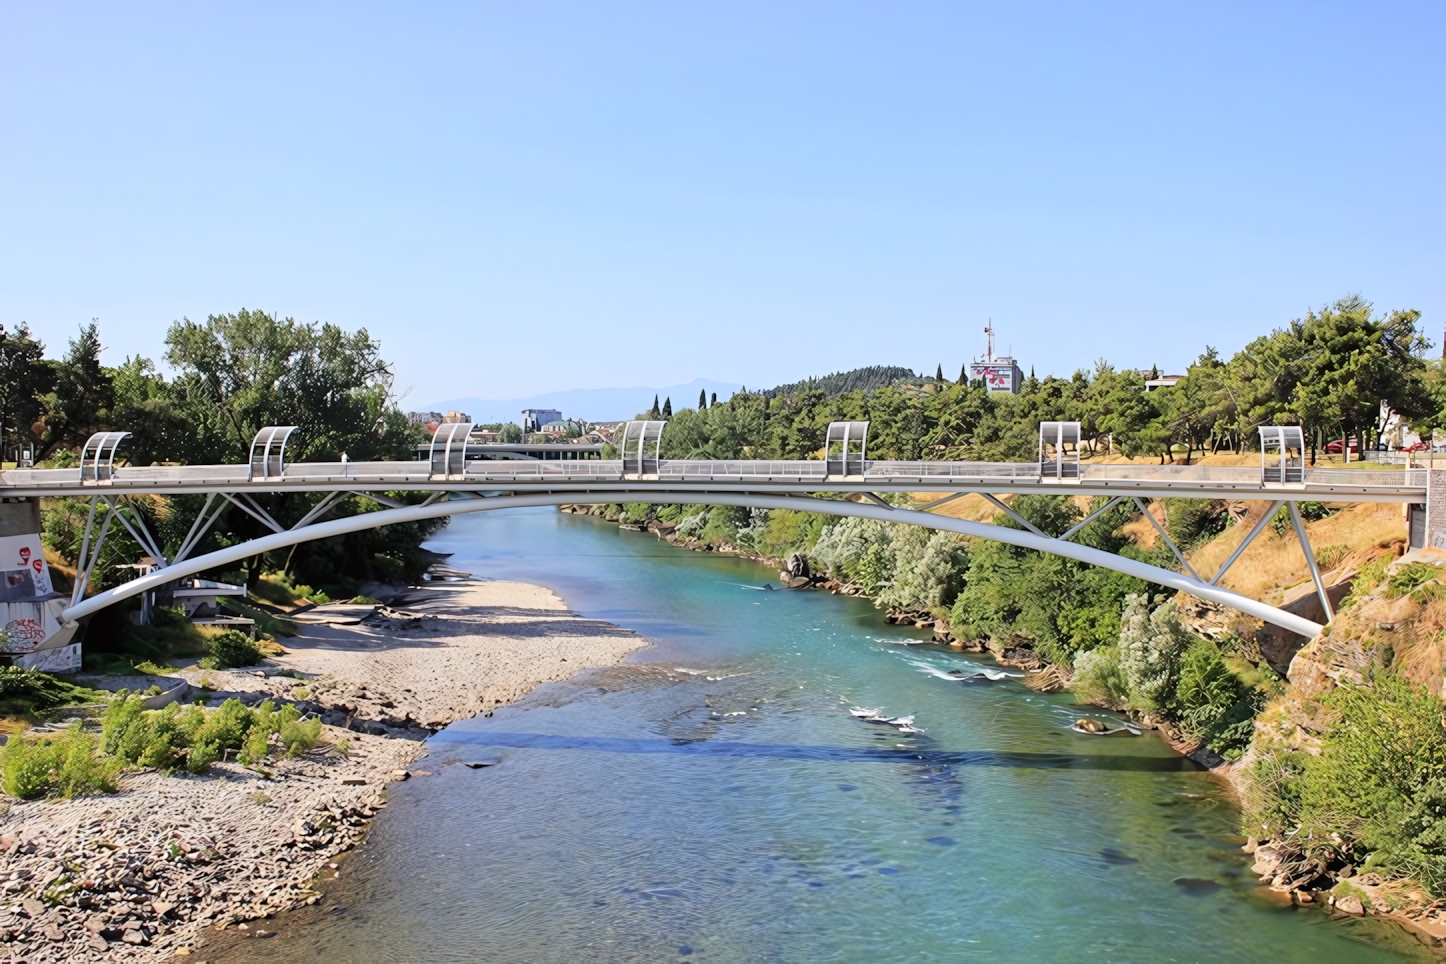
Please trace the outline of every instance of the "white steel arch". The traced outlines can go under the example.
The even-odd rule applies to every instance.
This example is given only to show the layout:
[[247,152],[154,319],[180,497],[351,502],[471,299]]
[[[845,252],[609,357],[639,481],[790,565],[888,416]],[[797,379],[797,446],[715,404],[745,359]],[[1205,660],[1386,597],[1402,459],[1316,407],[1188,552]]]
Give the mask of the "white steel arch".
[[655,483],[642,489],[608,490],[604,493],[559,492],[462,498],[394,508],[282,531],[177,563],[71,605],[59,614],[67,625],[119,601],[158,588],[179,578],[300,543],[397,523],[413,522],[481,511],[578,503],[640,502],[658,504],[704,504],[804,511],[914,525],[997,541],[1058,555],[1106,568],[1229,607],[1304,636],[1315,636],[1323,628],[1320,624],[1186,574],[1182,574],[1041,533],[952,518],[918,510],[792,495],[660,489]]

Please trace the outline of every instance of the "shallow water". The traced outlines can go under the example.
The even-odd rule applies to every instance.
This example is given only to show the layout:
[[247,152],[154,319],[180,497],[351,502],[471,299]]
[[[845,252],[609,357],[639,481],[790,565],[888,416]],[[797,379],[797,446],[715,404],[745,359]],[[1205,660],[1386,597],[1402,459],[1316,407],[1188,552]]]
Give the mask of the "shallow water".
[[[1063,961],[1376,961],[1419,956],[1409,938],[1375,921],[1329,921],[1323,913],[1274,906],[1259,893],[1234,833],[1239,819],[1214,782],[1153,737],[1098,739],[1065,729],[1081,712],[1067,697],[1035,694],[1014,680],[964,685],[944,677],[985,663],[922,640],[926,634],[887,626],[870,604],[825,593],[760,590],[775,575],[753,563],[676,549],[652,537],[546,509],[458,517],[434,544],[464,571],[551,586],[578,612],[636,629],[656,642],[625,664],[547,687],[491,717],[457,723],[433,739],[422,767],[437,774],[393,786],[390,803],[319,907],[282,919],[279,940],[228,940],[208,955],[212,961]],[[911,736],[848,715],[854,705],[913,715],[927,733]],[[482,770],[456,764],[488,756],[501,761]]]

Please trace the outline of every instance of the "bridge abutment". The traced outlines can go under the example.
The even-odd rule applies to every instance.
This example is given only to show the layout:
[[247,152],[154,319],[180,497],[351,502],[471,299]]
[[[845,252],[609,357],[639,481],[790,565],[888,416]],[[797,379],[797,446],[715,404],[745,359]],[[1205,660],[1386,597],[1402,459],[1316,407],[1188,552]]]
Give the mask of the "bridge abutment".
[[1446,550],[1446,469],[1432,469],[1427,472],[1425,531],[1421,546],[1435,549]]

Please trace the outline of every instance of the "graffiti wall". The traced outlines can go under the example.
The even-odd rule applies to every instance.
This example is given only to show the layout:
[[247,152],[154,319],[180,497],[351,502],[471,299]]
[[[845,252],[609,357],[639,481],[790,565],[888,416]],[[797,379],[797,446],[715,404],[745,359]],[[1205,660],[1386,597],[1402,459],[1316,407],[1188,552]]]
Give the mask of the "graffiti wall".
[[0,625],[6,636],[0,642],[0,652],[20,654],[32,652],[60,630],[60,625],[47,600],[56,598],[42,550],[38,533],[0,537]]

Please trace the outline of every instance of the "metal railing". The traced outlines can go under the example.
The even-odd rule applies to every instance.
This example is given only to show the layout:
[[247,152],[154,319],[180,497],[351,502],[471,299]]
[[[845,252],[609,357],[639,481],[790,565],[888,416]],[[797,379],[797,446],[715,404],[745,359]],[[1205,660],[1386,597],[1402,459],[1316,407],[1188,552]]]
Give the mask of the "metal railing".
[[[248,465],[215,465],[116,467],[108,480],[88,484],[86,489],[144,490],[157,487],[266,490],[273,487],[362,485],[428,489],[442,482],[432,477],[430,463],[423,461],[293,463],[285,466],[283,478],[249,480]],[[1038,463],[1023,462],[874,461],[864,462],[858,481],[897,485],[915,482],[933,486],[943,483],[974,484],[1058,484],[1054,476],[1042,477]],[[657,466],[657,481],[688,484],[770,482],[816,485],[821,488],[836,481],[826,478],[827,464],[821,460],[662,460]],[[1249,466],[1195,466],[1082,463],[1078,480],[1064,480],[1065,485],[1123,483],[1195,484],[1233,489],[1251,487],[1274,492],[1299,486],[1262,485],[1260,468]],[[476,460],[467,462],[463,475],[451,479],[455,483],[490,483],[606,482],[624,480],[624,463],[620,460]],[[1425,489],[1427,469],[1363,469],[1332,467],[1304,469],[1304,485],[1372,489]],[[8,489],[73,491],[79,488],[74,469],[24,469],[0,471],[0,493]]]

